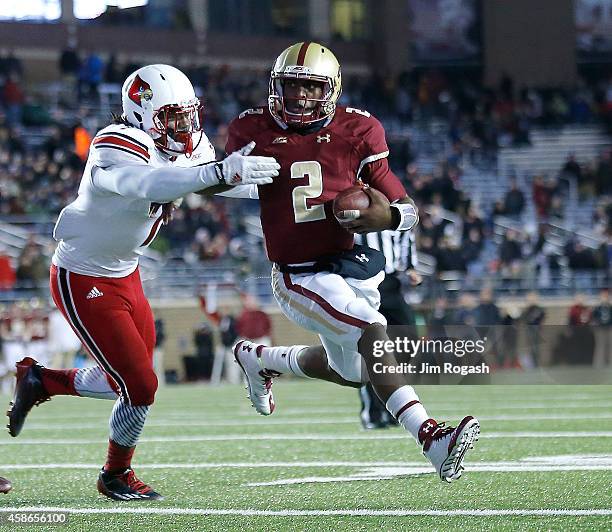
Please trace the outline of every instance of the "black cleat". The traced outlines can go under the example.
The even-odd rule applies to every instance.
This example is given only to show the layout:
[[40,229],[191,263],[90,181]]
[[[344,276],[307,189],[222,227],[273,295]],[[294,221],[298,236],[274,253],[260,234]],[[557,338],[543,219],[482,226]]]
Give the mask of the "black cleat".
[[12,485],[10,481],[9,480],[2,477],[0,477],[0,493],[6,494],[7,493],[12,489]]
[[156,492],[149,486],[138,479],[132,469],[128,467],[125,471],[117,473],[111,473],[102,469],[99,475],[97,483],[97,488],[100,493],[114,500],[124,501],[139,500],[163,500],[163,496]]
[[41,371],[43,367],[30,357],[26,357],[16,364],[16,383],[14,395],[7,412],[9,422],[7,426],[10,435],[14,437],[19,435],[23,427],[26,418],[33,406],[37,406],[43,402],[51,399],[45,390],[42,381],[42,376]]

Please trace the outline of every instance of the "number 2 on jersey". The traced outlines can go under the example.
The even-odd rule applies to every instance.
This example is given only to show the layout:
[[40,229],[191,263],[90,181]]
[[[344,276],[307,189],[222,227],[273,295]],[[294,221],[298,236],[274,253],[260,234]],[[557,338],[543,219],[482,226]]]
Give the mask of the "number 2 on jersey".
[[316,161],[302,161],[300,162],[294,162],[291,166],[291,178],[308,178],[308,184],[296,187],[292,192],[293,206],[295,223],[301,223],[322,220],[326,218],[325,207],[321,204],[308,206],[307,200],[319,197],[323,191],[323,182],[322,171],[320,163]]

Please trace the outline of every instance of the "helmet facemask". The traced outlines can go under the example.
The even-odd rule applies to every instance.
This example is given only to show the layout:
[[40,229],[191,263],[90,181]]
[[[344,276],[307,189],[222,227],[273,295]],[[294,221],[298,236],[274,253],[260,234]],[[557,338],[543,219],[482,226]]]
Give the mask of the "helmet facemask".
[[[270,80],[269,93],[269,107],[273,116],[288,126],[297,127],[304,127],[328,118],[334,114],[336,104],[333,98],[335,91],[334,81],[330,77],[303,73],[289,74],[280,74],[272,71]],[[322,84],[322,98],[296,97],[290,97],[285,94],[285,83],[292,80],[318,82]],[[301,102],[301,106],[294,104]],[[296,108],[301,107],[301,111]]]
[[[158,148],[166,152],[177,154],[183,154],[189,157],[198,146],[202,138],[203,132],[203,104],[196,99],[185,105],[166,105],[155,111],[153,115],[153,132],[159,135],[154,141]],[[194,147],[193,135],[200,132],[198,140]]]

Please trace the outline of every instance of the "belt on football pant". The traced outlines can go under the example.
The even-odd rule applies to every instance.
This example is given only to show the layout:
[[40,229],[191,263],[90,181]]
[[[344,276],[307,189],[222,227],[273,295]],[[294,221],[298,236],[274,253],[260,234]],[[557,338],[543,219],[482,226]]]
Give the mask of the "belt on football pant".
[[315,263],[307,265],[295,266],[284,264],[275,263],[277,269],[282,273],[296,274],[311,273],[316,273],[328,270]]

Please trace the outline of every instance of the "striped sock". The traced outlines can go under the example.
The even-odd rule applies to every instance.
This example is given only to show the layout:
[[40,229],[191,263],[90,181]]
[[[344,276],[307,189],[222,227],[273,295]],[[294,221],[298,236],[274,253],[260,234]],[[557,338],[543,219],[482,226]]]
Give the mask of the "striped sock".
[[416,393],[411,386],[406,385],[399,388],[393,392],[387,401],[386,406],[389,411],[407,431],[411,433],[416,440],[420,443],[418,438],[419,430],[423,423],[430,418],[420,402]]
[[94,367],[76,370],[74,378],[74,388],[79,396],[115,400],[118,398],[118,393],[112,385],[107,374],[100,367]]
[[123,396],[115,402],[110,419],[110,436],[111,440],[124,447],[132,447],[136,445],[145,423],[147,414],[149,410],[149,406],[132,406],[124,402]]

